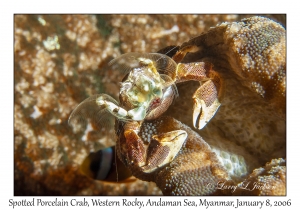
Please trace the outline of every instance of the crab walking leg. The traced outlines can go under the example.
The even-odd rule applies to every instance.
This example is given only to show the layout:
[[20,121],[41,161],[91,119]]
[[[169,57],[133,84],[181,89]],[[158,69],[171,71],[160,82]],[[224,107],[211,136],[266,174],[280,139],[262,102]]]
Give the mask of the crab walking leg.
[[201,86],[198,88],[193,96],[194,101],[193,116],[193,124],[196,129],[201,129],[207,124],[217,111],[221,104],[218,99],[221,97],[222,87],[222,83],[219,74],[212,70],[212,65],[208,63],[200,62],[195,63],[179,63],[177,67],[177,78],[178,82],[181,82],[191,80],[199,81]]
[[124,128],[124,139],[120,142],[121,154],[123,160],[129,165],[137,167],[144,173],[150,173],[163,166],[171,162],[176,156],[182,147],[187,137],[186,131],[182,130],[176,130],[157,135],[153,135],[150,143],[146,143],[142,140],[138,134],[140,129],[140,123],[134,122],[127,122]]

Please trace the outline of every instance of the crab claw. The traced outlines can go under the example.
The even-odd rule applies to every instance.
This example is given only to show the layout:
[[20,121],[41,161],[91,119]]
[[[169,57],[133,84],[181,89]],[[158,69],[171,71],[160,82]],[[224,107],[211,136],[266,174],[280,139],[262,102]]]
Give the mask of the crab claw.
[[176,156],[180,150],[187,137],[187,132],[183,130],[177,130],[173,131],[157,135],[153,135],[147,151],[147,159],[146,163],[148,163],[144,166],[143,167],[143,171],[147,173],[151,173],[152,172],[156,169],[165,165],[171,162]]
[[211,80],[207,80],[200,88],[198,88],[193,97],[194,98],[193,119],[193,123],[194,127],[200,130],[201,129],[208,123],[215,114],[220,106],[221,104],[219,101],[217,96],[218,96],[216,88],[214,84]]
[[203,100],[195,99],[193,115],[193,123],[194,127],[200,130],[204,127],[206,126],[206,125],[215,114],[220,106],[221,105],[217,98],[211,106],[207,107],[204,101]]

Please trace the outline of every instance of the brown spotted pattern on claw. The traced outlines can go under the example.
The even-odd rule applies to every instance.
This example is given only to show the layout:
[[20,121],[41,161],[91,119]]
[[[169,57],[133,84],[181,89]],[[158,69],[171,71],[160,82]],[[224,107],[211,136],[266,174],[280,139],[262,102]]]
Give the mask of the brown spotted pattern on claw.
[[[176,84],[183,82],[190,81],[194,81],[199,82],[199,87],[195,92],[192,97],[194,99],[193,112],[193,126],[198,129],[203,129],[216,113],[221,105],[220,100],[223,95],[223,84],[222,79],[218,73],[213,70],[213,65],[208,62],[198,62],[180,63],[185,57],[188,53],[195,53],[201,49],[195,45],[191,44],[192,45],[187,45],[178,49],[178,51],[173,53],[172,59],[178,63],[175,72],[170,73],[166,71],[165,73],[169,75],[171,78],[175,78]],[[161,52],[165,52],[164,48]],[[169,47],[165,48],[169,50]]]
[[[119,129],[121,130],[119,138],[117,144],[118,155],[125,165],[129,167],[133,171],[138,171],[138,173],[143,173],[147,174],[147,175],[169,163],[172,162],[182,147],[187,137],[186,131],[178,129],[163,132],[159,132],[159,125],[162,125],[166,122],[154,122],[152,123],[156,125],[156,132],[150,132],[149,138],[145,139],[140,133],[141,125],[137,122],[128,122],[124,124],[123,122],[119,122]],[[144,122],[144,128],[149,123]],[[133,172],[134,175],[138,177],[137,172]]]
[[[136,177],[143,180],[156,182],[156,183],[165,195],[208,195],[217,192],[215,187],[219,181],[224,181],[229,180],[229,176],[226,170],[219,161],[215,153],[211,149],[210,147],[200,136],[187,126],[170,117],[161,117],[155,120],[147,122],[145,121],[143,126],[155,125],[156,131],[155,135],[159,136],[176,130],[185,131],[187,134],[187,138],[184,143],[180,152],[175,154],[177,155],[174,160],[162,167],[147,173],[144,168],[137,165],[128,163],[128,166]],[[125,135],[121,137],[117,143],[117,148],[121,149],[122,142],[128,141]],[[127,163],[127,155],[120,151],[119,154],[120,159]],[[156,153],[155,157],[163,158],[163,155],[158,157]],[[158,138],[154,136],[153,138]]]

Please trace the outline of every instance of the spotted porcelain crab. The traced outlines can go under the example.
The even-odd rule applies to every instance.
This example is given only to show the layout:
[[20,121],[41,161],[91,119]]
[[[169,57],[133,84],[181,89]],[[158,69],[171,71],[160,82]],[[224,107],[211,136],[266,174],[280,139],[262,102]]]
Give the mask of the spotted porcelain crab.
[[[120,84],[120,89],[119,102],[107,94],[100,94],[89,97],[77,106],[70,116],[69,121],[70,125],[80,124],[85,125],[89,122],[96,126],[100,130],[105,127],[107,131],[114,124],[110,119],[114,117],[117,121],[117,136],[124,134],[125,141],[119,145],[119,154],[126,163],[125,165],[133,164],[141,168],[143,172],[150,173],[170,162],[174,159],[184,143],[187,137],[186,131],[182,130],[177,130],[171,131],[157,135],[154,132],[152,136],[145,137],[140,136],[140,129],[144,121],[154,120],[167,110],[177,96],[177,92],[176,83],[192,80],[199,81],[201,85],[193,95],[194,102],[193,123],[195,128],[202,129],[206,124],[214,115],[220,106],[219,97],[221,93],[221,80],[217,73],[213,71],[211,64],[202,62],[186,63],[179,63],[186,54],[197,50],[196,46],[188,46],[175,53],[172,58],[164,54],[158,53],[127,53],[111,61],[109,64],[113,70],[119,71],[124,75],[124,79]],[[123,130],[121,134],[118,130]]]

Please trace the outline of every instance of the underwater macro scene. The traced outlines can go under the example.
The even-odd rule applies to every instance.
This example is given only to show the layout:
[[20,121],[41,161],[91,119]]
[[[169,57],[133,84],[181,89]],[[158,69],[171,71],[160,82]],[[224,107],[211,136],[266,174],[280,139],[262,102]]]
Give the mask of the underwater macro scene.
[[[16,14],[14,18],[14,196],[65,195],[286,195],[286,15],[215,15],[63,15],[26,15]],[[163,77],[167,84],[165,88],[176,86],[170,106],[141,125],[141,134],[158,132],[160,136],[174,130],[185,130],[184,142],[167,163],[161,163],[157,169],[141,169],[140,165],[121,165],[128,160],[123,158],[128,148],[120,146],[122,138],[125,142],[134,134],[124,132],[124,124],[118,124],[119,140],[108,134],[115,130],[98,129],[88,126],[81,130],[69,125],[68,120],[73,110],[83,101],[96,94],[106,94],[117,100],[120,92],[120,83],[125,81],[128,76],[110,69],[109,62],[122,55],[131,52],[167,54],[163,58],[171,60],[180,57],[174,65],[204,64],[193,78],[177,84],[171,76]],[[194,95],[200,85],[194,78],[204,72],[206,76],[199,82],[203,85],[217,77],[221,81],[216,83],[217,97],[220,104],[202,128],[201,119],[193,120],[197,99]],[[118,160],[112,162],[120,166],[117,172],[118,182],[107,180],[101,181],[93,179],[93,172],[87,170],[91,163],[84,160],[90,155],[106,148],[113,148],[117,143]],[[236,190],[216,189],[220,183],[230,186],[239,186]],[[178,52],[190,49],[190,45],[195,47],[181,58]],[[245,190],[246,186],[252,189],[257,185],[256,190]],[[145,66],[149,61],[139,60]],[[137,178],[131,177],[131,171]],[[148,152],[149,157],[155,152]],[[152,61],[160,61],[160,57]]]

